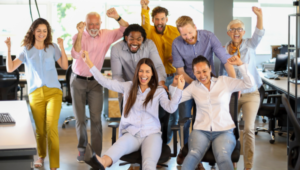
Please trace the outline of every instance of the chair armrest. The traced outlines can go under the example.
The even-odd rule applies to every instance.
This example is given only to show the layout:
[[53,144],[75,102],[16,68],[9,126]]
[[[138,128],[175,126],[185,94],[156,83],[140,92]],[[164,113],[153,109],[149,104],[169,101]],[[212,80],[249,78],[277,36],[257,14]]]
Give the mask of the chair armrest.
[[180,126],[178,125],[173,125],[171,128],[172,131],[179,131],[180,130]]
[[184,118],[180,120],[179,119],[179,124],[180,126],[184,126],[184,124],[189,120],[193,118],[186,117]]
[[273,95],[268,95],[268,98],[281,98],[281,94],[271,94]]
[[118,128],[119,127],[119,123],[117,122],[113,122],[109,124],[108,127],[114,128]]
[[267,89],[269,90],[266,90],[264,91],[269,93],[270,92],[277,92],[277,90],[273,89]]

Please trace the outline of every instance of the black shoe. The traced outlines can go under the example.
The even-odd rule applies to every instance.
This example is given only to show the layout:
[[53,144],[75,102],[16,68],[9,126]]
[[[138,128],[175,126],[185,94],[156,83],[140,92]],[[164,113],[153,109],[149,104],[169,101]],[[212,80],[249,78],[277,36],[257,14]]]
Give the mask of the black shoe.
[[97,170],[101,169],[99,170],[105,170],[104,166],[98,161],[96,155],[93,151],[89,143],[86,147],[86,150],[84,156],[84,162],[91,166],[93,169]]

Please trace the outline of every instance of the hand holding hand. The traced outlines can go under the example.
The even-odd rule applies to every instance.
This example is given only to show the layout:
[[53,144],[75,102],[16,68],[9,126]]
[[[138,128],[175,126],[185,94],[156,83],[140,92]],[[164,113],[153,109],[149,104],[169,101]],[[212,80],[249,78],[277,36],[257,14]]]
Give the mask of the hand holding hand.
[[87,51],[83,51],[85,52],[82,52],[81,56],[83,60],[88,66],[90,68],[92,68],[94,66],[89,57],[89,55]]
[[238,56],[234,56],[230,58],[227,60],[228,63],[232,65],[236,65],[239,66],[243,64],[243,63],[239,57]]
[[178,83],[177,88],[183,90],[183,89],[185,85],[185,81],[183,75],[179,75],[178,79]]
[[257,7],[254,7],[253,5],[252,10],[258,17],[262,17],[262,9]]
[[84,22],[79,22],[76,27],[78,31],[78,33],[83,33],[84,29],[86,25],[86,23]]
[[8,38],[3,42],[5,42],[9,51],[10,51],[11,47],[11,44],[10,37],[6,37]]
[[109,18],[113,18],[117,20],[119,18],[119,14],[117,12],[115,8],[112,8],[108,9],[106,14]]

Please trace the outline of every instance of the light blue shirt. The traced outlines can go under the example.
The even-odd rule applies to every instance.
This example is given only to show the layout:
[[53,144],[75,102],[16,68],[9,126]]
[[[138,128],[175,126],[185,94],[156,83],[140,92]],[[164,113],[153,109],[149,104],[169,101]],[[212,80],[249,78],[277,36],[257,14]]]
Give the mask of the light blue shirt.
[[50,88],[57,88],[61,89],[61,86],[58,80],[58,76],[55,65],[55,61],[57,61],[61,56],[61,52],[56,44],[53,43],[53,47],[51,44],[46,50],[46,52],[44,49],[40,50],[37,49],[33,46],[29,51],[25,46],[22,50],[17,58],[23,62],[25,66],[25,72],[27,80],[28,90],[28,94],[32,93],[35,90],[43,86],[46,86]]
[[[130,110],[127,117],[124,117],[124,113],[122,113],[119,129],[119,137],[122,136],[122,130],[125,130],[134,136],[135,134],[139,132],[141,137],[144,137],[152,134],[161,132],[161,128],[158,111],[159,109],[159,105],[161,105],[163,109],[170,113],[174,113],[177,109],[180,101],[181,100],[182,90],[176,89],[173,96],[171,100],[168,99],[168,95],[164,88],[159,86],[154,93],[152,103],[151,101],[147,104],[146,109],[143,105],[144,101],[146,97],[150,91],[150,88],[146,89],[143,93],[139,87],[135,103]],[[95,66],[89,70],[94,77],[102,86],[114,91],[118,92],[123,94],[123,108],[125,107],[132,85],[131,81],[124,82],[120,82],[116,80],[111,80],[104,77]]]
[[[246,93],[250,93],[255,91],[262,85],[262,81],[258,72],[256,68],[256,61],[255,56],[256,58],[256,53],[255,51],[263,36],[265,32],[265,30],[264,29],[260,30],[261,29],[256,28],[253,34],[251,39],[244,39],[242,42],[240,46],[240,50],[241,58],[242,62],[248,64],[248,67],[249,71],[254,78],[255,84],[251,88],[241,91],[242,94]],[[221,64],[220,69],[220,75],[227,75],[227,73],[223,64]],[[235,66],[236,77],[239,79],[243,79],[243,77],[239,70]],[[231,41],[227,43],[225,47],[228,54],[227,48],[229,44],[230,46]],[[236,53],[232,56],[237,55],[237,51]]]

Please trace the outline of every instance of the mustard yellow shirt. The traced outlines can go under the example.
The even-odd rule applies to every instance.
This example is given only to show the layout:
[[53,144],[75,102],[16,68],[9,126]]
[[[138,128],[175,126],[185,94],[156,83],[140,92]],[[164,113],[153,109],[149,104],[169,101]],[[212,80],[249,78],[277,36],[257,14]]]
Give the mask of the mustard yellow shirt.
[[165,70],[167,74],[171,74],[176,72],[176,68],[168,61],[168,58],[172,56],[172,43],[174,39],[180,35],[176,27],[168,25],[166,25],[165,29],[163,33],[164,34],[158,34],[156,31],[154,26],[150,25],[150,21],[149,8],[146,10],[142,8],[141,16],[142,20],[142,26],[145,30],[147,35],[147,38],[152,40],[155,44],[159,53],[160,57],[165,68]]

